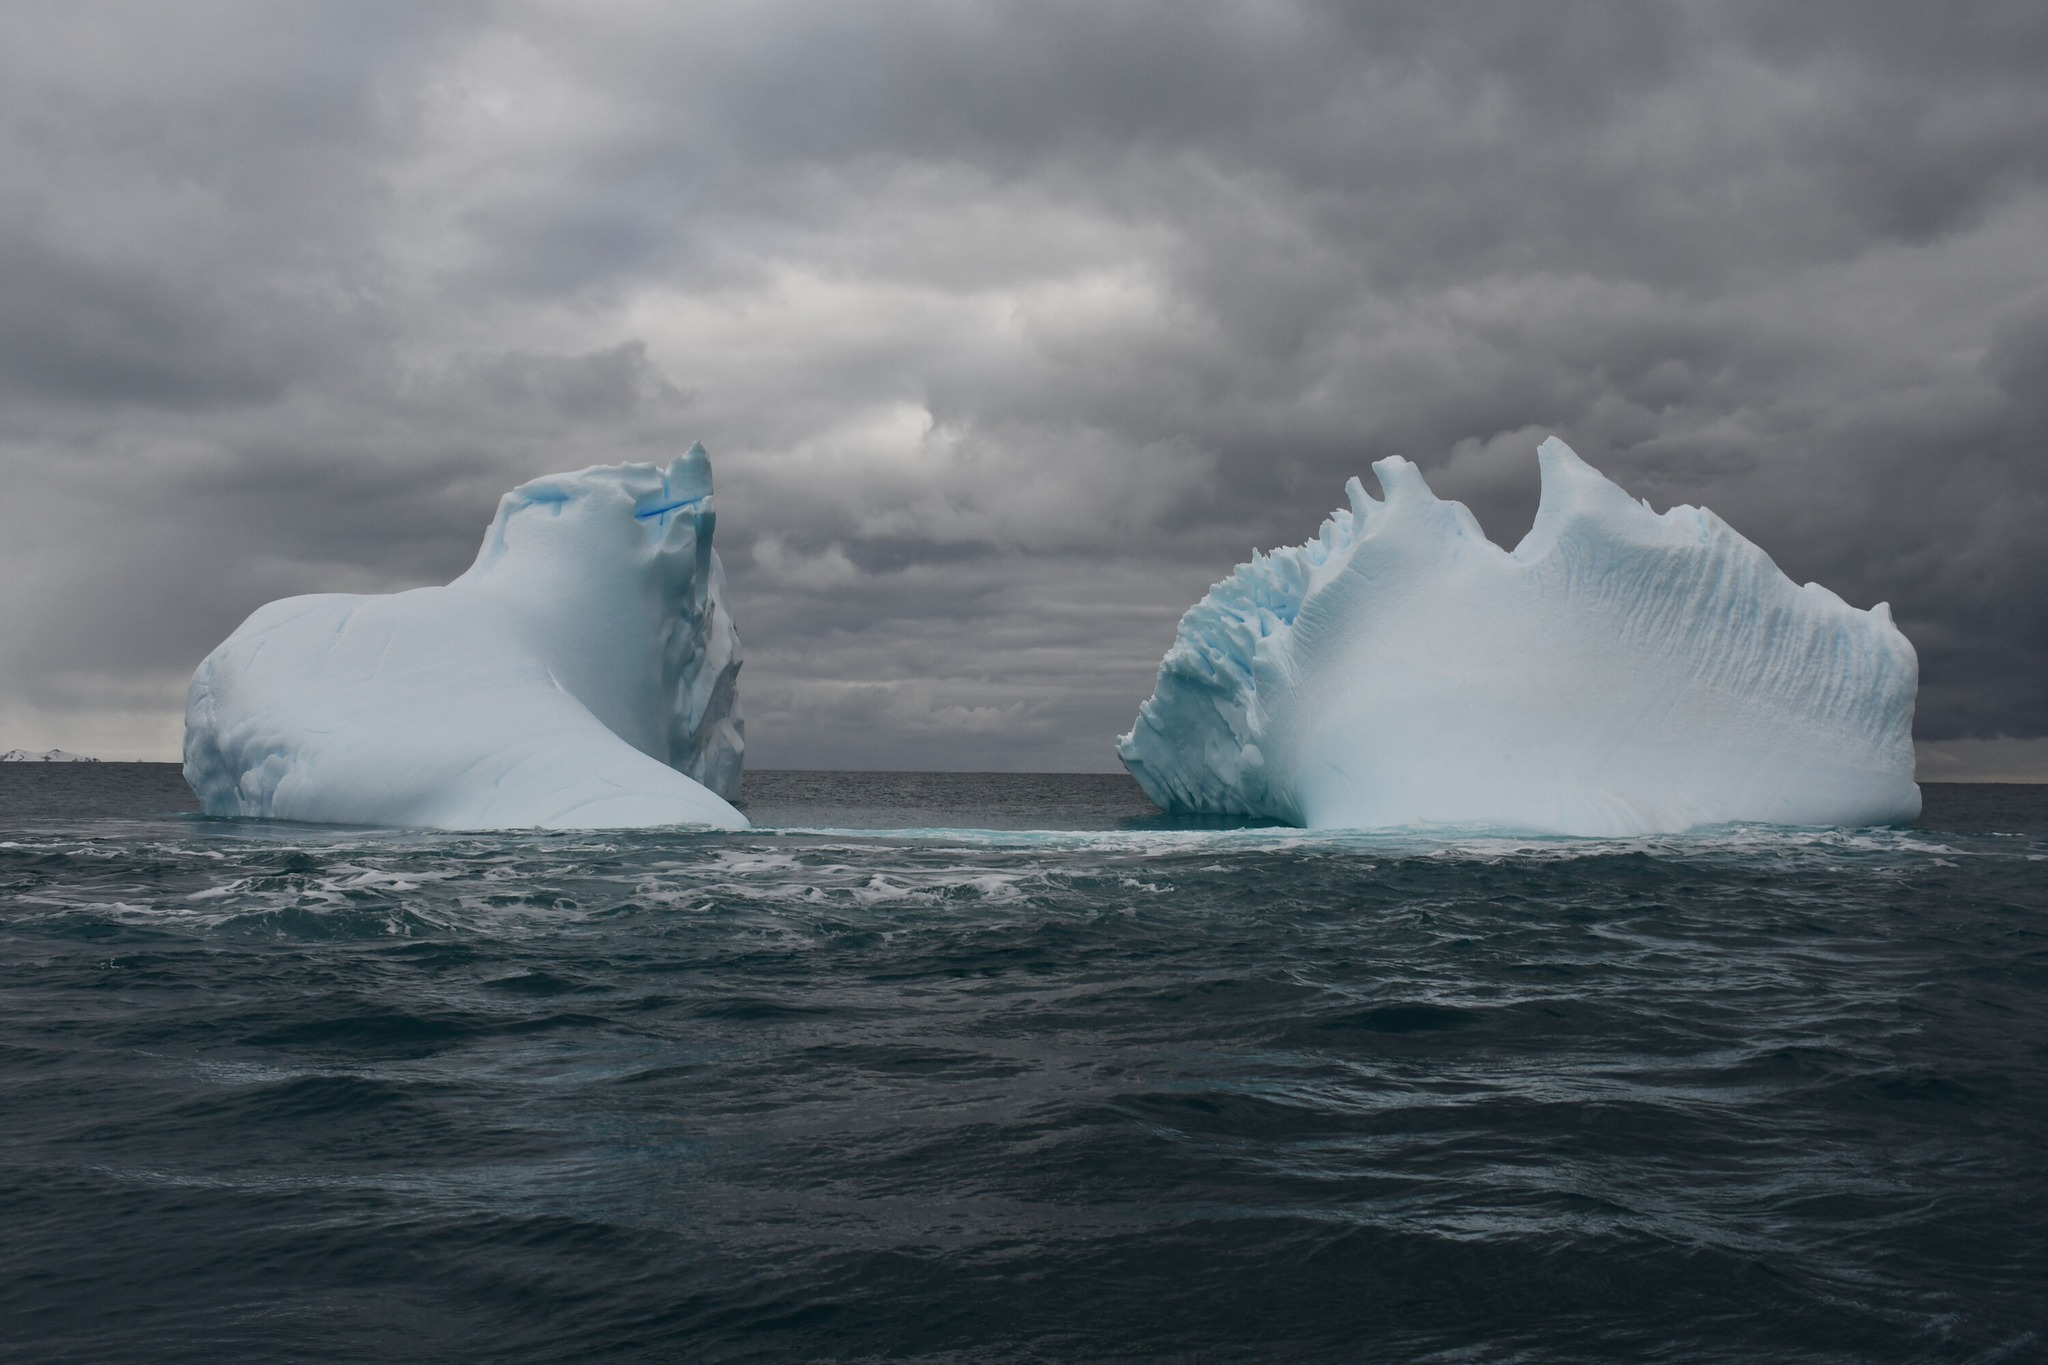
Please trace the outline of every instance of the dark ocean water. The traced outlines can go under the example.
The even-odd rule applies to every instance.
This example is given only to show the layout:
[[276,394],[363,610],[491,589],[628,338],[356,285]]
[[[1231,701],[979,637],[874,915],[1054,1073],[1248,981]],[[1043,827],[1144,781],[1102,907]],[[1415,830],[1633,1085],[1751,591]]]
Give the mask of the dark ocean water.
[[753,773],[748,835],[435,836],[202,821],[169,766],[0,767],[0,1355],[34,1361],[1245,1360],[2015,1361],[2048,1359],[2048,788],[1932,787],[1919,829],[1840,832],[1746,830],[1624,842],[1322,837],[1275,829],[1175,828],[1120,777]]

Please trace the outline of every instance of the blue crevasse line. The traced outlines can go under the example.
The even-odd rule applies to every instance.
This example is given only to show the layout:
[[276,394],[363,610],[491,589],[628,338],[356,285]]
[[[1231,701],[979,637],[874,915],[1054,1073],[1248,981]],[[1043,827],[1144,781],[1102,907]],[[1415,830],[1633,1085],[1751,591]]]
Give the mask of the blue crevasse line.
[[703,501],[707,495],[698,495],[693,497],[663,504],[658,506],[634,512],[637,520],[649,520],[667,513],[689,507]]

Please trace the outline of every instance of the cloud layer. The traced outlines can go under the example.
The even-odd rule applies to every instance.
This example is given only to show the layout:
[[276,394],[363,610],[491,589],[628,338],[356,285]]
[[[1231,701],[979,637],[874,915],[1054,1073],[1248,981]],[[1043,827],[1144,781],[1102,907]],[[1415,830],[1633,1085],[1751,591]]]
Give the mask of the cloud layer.
[[503,487],[558,467],[661,456],[701,437],[718,463],[722,545],[750,658],[743,681],[755,761],[770,766],[1105,768],[1183,608],[1254,547],[1303,539],[1372,458],[1406,453],[1506,542],[1533,512],[1535,443],[1552,431],[1653,504],[1709,504],[1780,560],[1861,605],[1889,599],[1923,659],[1922,738],[1946,744],[2048,735],[2048,458],[2048,13],[2037,4],[1741,3],[1322,4],[1288,1],[749,3],[690,5],[27,5],[0,19],[0,519],[0,745],[172,756],[189,668],[254,605],[287,592],[402,588],[460,571]]

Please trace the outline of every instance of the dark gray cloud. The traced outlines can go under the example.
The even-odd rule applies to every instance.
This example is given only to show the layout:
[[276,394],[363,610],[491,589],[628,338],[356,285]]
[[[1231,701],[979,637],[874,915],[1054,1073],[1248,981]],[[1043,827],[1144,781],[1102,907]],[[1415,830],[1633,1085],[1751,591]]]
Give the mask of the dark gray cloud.
[[2048,732],[2048,537],[2048,12],[2035,5],[1596,3],[887,3],[694,5],[23,5],[0,21],[0,514],[1,745],[169,753],[191,664],[253,606],[289,591],[393,589],[459,572],[503,488],[546,470],[668,453],[701,436],[718,462],[723,548],[751,658],[743,681],[760,761],[878,766],[1103,767],[1184,607],[1254,547],[1304,539],[1372,458],[1402,452],[1511,541],[1534,510],[1534,445],[1552,431],[1653,503],[1709,504],[1801,577],[1895,609],[1924,662],[1920,731],[1954,772]]

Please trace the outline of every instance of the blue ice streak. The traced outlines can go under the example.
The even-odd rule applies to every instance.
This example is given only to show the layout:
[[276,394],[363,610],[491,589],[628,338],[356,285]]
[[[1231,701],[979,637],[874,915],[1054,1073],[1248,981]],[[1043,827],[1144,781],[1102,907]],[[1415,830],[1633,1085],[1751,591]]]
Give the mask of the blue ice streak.
[[667,513],[689,507],[702,501],[706,495],[698,495],[693,497],[660,505],[655,507],[634,512],[637,520],[649,520]]

